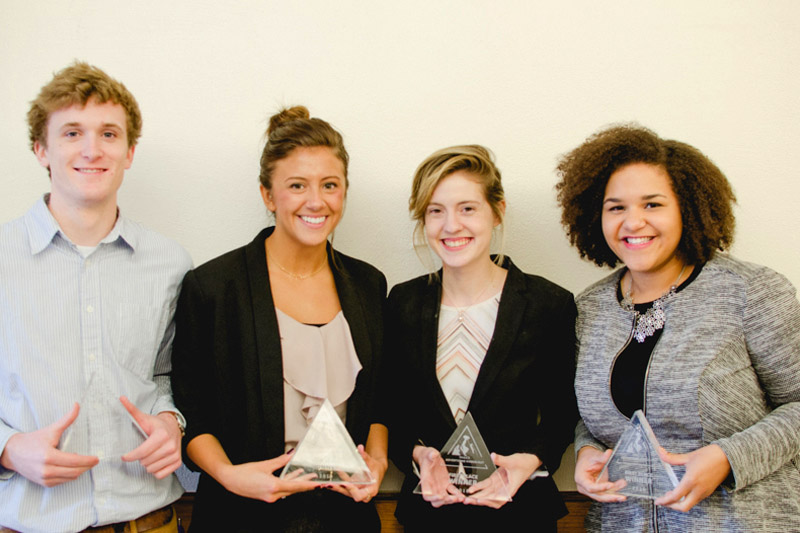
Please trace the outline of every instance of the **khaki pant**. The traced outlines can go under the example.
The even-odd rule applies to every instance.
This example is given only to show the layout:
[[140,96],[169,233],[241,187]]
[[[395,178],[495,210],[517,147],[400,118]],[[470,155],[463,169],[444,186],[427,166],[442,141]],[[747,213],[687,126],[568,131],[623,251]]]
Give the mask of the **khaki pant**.
[[[135,520],[121,523],[88,528],[84,531],[88,533],[177,533],[177,515],[173,506],[170,505],[161,509],[154,511]],[[0,526],[0,533],[20,533],[15,530]]]

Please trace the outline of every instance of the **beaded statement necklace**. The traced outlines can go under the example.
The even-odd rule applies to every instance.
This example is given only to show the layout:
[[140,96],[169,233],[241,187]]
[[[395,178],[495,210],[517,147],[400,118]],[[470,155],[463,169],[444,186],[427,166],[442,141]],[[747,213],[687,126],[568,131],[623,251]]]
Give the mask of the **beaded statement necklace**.
[[621,304],[623,308],[634,313],[635,319],[635,324],[633,336],[639,343],[643,343],[645,339],[664,327],[666,318],[663,306],[666,300],[676,293],[678,284],[686,269],[686,265],[684,265],[675,281],[665,293],[659,298],[652,302],[652,306],[648,308],[646,312],[642,314],[635,310],[632,290],[633,280],[631,275],[631,283],[623,299]]

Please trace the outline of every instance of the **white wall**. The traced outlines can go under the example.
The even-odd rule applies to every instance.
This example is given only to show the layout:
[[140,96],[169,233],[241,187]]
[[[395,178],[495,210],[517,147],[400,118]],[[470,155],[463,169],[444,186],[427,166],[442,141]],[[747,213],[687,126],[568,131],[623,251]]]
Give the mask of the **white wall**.
[[[507,251],[520,266],[577,291],[606,273],[580,260],[563,235],[553,189],[555,159],[607,123],[636,120],[664,136],[695,144],[725,171],[738,194],[736,256],[772,266],[800,287],[800,233],[797,228],[800,187],[797,176],[800,129],[800,3],[795,1],[675,0],[670,2],[612,1],[351,1],[71,0],[0,0],[0,100],[1,222],[21,215],[48,186],[46,174],[28,150],[25,117],[28,105],[52,73],[77,58],[96,64],[125,83],[138,99],[144,115],[144,133],[120,196],[125,214],[182,242],[198,264],[248,241],[268,221],[257,190],[258,161],[267,118],[282,105],[302,103],[343,131],[351,158],[348,210],[334,238],[339,249],[381,267],[392,284],[424,272],[412,250],[407,205],[411,174],[419,162],[435,149],[458,143],[482,143],[494,150],[503,174],[509,205]],[[570,473],[563,471],[558,482],[570,489]]]

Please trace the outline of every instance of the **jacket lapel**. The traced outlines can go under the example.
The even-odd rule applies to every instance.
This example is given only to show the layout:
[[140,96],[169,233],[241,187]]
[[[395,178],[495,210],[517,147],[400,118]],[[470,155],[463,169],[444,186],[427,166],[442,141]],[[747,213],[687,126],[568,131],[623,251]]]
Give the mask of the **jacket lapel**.
[[423,377],[428,383],[423,387],[434,392],[434,406],[430,406],[436,409],[451,429],[455,430],[456,424],[446,397],[442,390],[436,373],[438,342],[439,316],[442,293],[441,282],[442,270],[438,274],[439,278],[432,283],[426,285],[420,313],[420,335],[418,340],[420,344],[419,351],[421,358]]
[[[374,357],[373,349],[367,329],[367,325],[371,323],[365,312],[355,284],[359,280],[354,280],[349,273],[345,271],[341,261],[335,261],[332,248],[328,244],[328,255],[341,307],[348,324],[355,349],[362,368],[357,379],[359,381],[366,379],[371,382],[372,369]],[[364,395],[372,392],[369,386],[357,387],[347,404],[347,423],[348,429],[358,428],[361,422],[358,415],[363,416],[368,412],[364,407]]]
[[509,356],[513,343],[517,337],[528,302],[525,296],[525,284],[524,275],[507,257],[505,265],[508,271],[507,278],[501,296],[493,335],[477,378],[469,404],[468,410],[474,411],[484,397],[491,388],[500,370]]
[[[268,270],[266,260],[265,241],[275,228],[270,227],[262,231],[245,249],[250,288],[250,295],[253,315],[257,361],[261,385],[261,398],[263,419],[268,429],[266,435],[285,435],[284,419],[282,354],[280,334],[274,304],[271,293]],[[282,445],[278,453],[282,453]]]

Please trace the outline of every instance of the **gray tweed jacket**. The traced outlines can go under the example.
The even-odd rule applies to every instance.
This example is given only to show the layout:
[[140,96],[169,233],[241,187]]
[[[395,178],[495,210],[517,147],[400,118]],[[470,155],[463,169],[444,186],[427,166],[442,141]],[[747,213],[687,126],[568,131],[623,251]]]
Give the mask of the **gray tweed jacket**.
[[[666,325],[653,354],[645,386],[645,413],[661,445],[671,452],[686,453],[715,442],[726,452],[733,472],[729,480],[687,514],[655,506],[649,501],[630,498],[624,503],[594,504],[586,520],[587,531],[656,531],[705,532],[726,531],[800,531],[800,306],[793,287],[785,277],[767,268],[722,255],[708,262],[695,280],[665,303]],[[620,307],[616,293],[622,269],[587,288],[577,299],[579,314],[577,330],[579,349],[575,387],[582,420],[576,428],[576,450],[588,445],[602,450],[615,445],[628,421],[616,408],[609,393],[610,374],[616,357],[632,334],[633,314]],[[682,467],[675,467],[679,479],[684,474]]]

